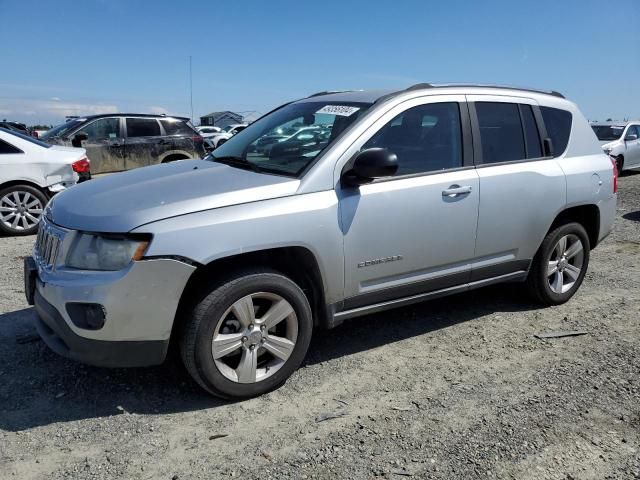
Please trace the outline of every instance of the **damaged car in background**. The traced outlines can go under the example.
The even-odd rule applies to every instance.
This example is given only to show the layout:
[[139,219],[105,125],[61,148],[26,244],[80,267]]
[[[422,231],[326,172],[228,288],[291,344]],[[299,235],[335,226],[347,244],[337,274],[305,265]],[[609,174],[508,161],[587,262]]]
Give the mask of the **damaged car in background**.
[[85,148],[92,163],[92,173],[108,173],[134,169],[139,167],[181,160],[202,158],[205,154],[202,137],[191,124],[188,118],[164,115],[130,114],[102,114],[72,119],[44,133],[40,138],[47,143]]
[[84,149],[59,146],[53,146],[17,132],[0,128],[0,234],[9,235],[28,235],[36,232],[45,206],[52,196],[82,181],[90,178],[90,164]]

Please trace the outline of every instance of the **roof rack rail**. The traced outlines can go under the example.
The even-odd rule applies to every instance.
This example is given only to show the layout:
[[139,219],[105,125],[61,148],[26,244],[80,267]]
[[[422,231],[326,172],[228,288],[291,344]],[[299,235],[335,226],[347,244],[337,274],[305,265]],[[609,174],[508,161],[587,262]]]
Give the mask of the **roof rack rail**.
[[551,95],[560,98],[565,98],[565,96],[558,92],[553,90],[549,91],[529,88],[523,88],[519,87],[485,84],[441,84],[419,83],[406,88],[404,91],[408,91],[431,88],[458,87],[479,87],[484,88],[507,89]]
[[334,90],[332,91],[323,91],[312,94],[305,98],[310,98],[318,96],[326,95],[331,94],[341,93],[350,92],[354,90]]

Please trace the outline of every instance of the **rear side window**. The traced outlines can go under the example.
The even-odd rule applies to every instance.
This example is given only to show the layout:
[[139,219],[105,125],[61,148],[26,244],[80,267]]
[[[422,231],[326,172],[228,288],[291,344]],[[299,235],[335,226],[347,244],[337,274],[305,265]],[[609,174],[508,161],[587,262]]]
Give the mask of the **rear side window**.
[[567,148],[572,122],[572,114],[565,110],[542,106],[540,108],[547,132],[548,137],[551,138],[553,146],[554,156],[555,157],[562,155]]
[[1,139],[0,140],[0,154],[17,154],[24,153],[20,149],[8,143]]
[[[177,120],[172,120],[169,119],[165,120],[160,120],[163,126],[167,135],[193,135],[194,133],[191,129],[185,122]],[[203,129],[203,133],[209,133],[205,132]]]
[[152,118],[126,118],[127,130],[127,137],[136,137],[159,136],[161,135],[159,122]]
[[398,158],[398,169],[395,176],[432,172],[461,167],[463,162],[462,157],[462,140],[459,103],[432,103],[411,108],[394,118],[370,138],[362,148],[387,148],[396,154]]
[[521,104],[520,107],[525,135],[527,158],[540,158],[543,156],[538,129],[532,109],[530,105]]
[[486,164],[522,160],[526,158],[525,143],[518,105],[513,103],[487,102],[476,102],[475,107],[477,114],[482,147],[482,162]]

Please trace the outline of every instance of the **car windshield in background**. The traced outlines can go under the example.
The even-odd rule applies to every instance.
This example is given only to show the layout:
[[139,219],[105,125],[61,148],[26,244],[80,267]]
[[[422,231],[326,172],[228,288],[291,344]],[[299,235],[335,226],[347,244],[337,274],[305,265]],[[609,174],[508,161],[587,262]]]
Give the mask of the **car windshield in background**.
[[592,125],[592,128],[596,134],[597,138],[601,141],[612,141],[617,140],[621,137],[624,130],[623,126],[596,125],[595,125]]
[[35,138],[21,133],[14,130],[10,130],[0,127],[3,132],[13,135],[21,139],[45,148],[49,148],[52,146],[44,142],[40,141]]
[[370,103],[341,102],[301,102],[287,105],[260,119],[244,129],[215,150],[206,159],[263,172],[298,177],[315,159],[328,146],[348,127],[370,107]]
[[40,135],[39,139],[40,138],[45,140],[64,136],[67,133],[73,129],[81,124],[85,120],[70,120],[47,131]]

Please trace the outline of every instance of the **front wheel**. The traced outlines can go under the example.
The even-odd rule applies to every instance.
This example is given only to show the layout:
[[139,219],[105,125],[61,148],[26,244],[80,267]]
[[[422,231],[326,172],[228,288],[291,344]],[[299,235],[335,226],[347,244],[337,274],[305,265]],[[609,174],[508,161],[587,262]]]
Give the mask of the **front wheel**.
[[43,192],[29,185],[14,185],[0,190],[0,232],[9,235],[30,235],[36,233],[44,208],[47,203],[47,199]]
[[310,342],[313,324],[310,306],[304,293],[296,283],[279,273],[271,270],[241,272],[212,287],[195,306],[186,322],[182,335],[180,347],[183,361],[191,376],[208,392],[224,398],[248,398],[263,394],[280,386],[299,367],[305,356]]
[[589,238],[583,226],[577,223],[568,223],[557,228],[547,234],[533,260],[527,281],[528,287],[534,298],[546,305],[557,305],[567,302],[576,292],[582,283],[588,267],[590,250]]
[[621,155],[620,155],[616,157],[616,166],[618,174],[621,175],[623,170],[624,164],[624,157]]

